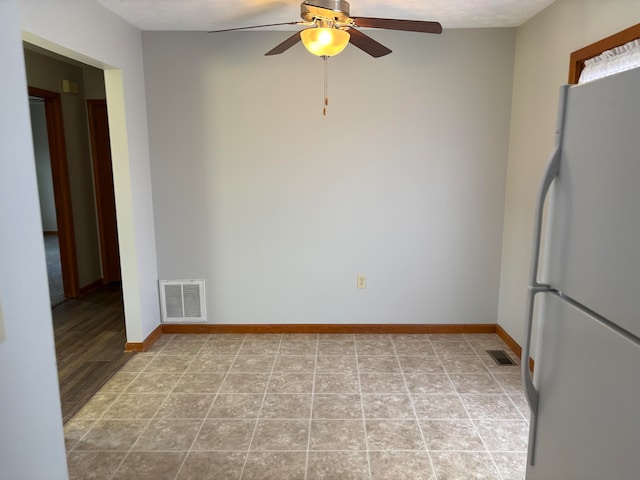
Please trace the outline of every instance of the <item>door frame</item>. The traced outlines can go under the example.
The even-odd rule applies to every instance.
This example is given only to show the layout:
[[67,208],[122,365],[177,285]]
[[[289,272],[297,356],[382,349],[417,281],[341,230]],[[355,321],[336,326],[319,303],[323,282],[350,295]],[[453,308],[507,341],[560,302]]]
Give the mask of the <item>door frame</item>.
[[[109,168],[107,173],[100,168],[99,135],[96,125],[99,117],[98,109],[106,110],[107,104],[105,99],[86,99],[89,125],[89,133],[91,146],[96,204],[102,266],[102,283],[121,282],[119,245],[118,241],[113,176],[111,164],[110,144],[108,153]],[[115,230],[116,242],[115,251],[111,251],[113,246],[108,240],[111,228]],[[109,263],[110,256],[118,258],[117,272]],[[108,126],[105,133],[109,136]],[[110,225],[110,219],[113,219],[113,225]]]
[[30,96],[38,97],[44,100],[46,122],[51,164],[52,177],[58,234],[64,295],[67,298],[77,298],[79,294],[79,285],[77,257],[69,179],[62,110],[61,97],[60,93],[29,86],[28,91]]

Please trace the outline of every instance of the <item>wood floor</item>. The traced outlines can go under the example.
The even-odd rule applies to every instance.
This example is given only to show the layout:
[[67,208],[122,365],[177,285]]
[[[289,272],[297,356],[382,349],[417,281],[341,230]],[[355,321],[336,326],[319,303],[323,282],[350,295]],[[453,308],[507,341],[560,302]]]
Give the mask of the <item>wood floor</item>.
[[110,285],[77,299],[69,299],[52,309],[57,362],[63,418],[64,423],[75,414],[98,389],[135,354],[123,352],[126,339],[121,289],[120,285]]

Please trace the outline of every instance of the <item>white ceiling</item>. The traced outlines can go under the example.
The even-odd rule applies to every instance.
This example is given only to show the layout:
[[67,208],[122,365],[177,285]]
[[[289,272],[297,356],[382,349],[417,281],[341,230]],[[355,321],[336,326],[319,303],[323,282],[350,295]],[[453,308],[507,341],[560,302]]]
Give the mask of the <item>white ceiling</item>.
[[[296,21],[300,20],[300,0],[97,0],[103,5],[142,30],[181,30],[204,31],[244,26]],[[502,27],[517,27],[556,0],[354,0],[349,3],[351,16],[439,21],[445,28]]]

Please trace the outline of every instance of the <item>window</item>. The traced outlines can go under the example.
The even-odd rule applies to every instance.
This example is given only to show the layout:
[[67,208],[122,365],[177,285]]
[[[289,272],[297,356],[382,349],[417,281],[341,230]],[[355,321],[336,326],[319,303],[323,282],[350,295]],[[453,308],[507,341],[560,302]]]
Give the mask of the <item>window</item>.
[[640,24],[637,24],[608,37],[583,48],[572,53],[570,57],[569,84],[577,84],[581,74],[585,66],[585,61],[597,56],[604,52],[624,45],[635,40],[640,39]]

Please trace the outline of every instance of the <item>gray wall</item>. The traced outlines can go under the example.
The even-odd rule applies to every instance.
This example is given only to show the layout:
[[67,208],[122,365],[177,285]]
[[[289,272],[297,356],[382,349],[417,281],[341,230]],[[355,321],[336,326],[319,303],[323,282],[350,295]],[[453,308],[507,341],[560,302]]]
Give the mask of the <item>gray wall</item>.
[[0,3],[0,57],[5,65],[0,92],[0,192],[0,274],[0,323],[4,323],[4,334],[0,333],[0,476],[4,479],[29,480],[68,480],[51,314],[38,199],[36,172],[31,133],[18,4],[18,0],[5,0]]
[[[329,115],[322,117],[323,62],[298,45],[279,57],[264,57],[263,53],[291,33],[287,32],[249,32],[209,35],[200,33],[142,32],[150,138],[159,279],[205,278],[209,323],[496,323],[511,93],[515,43],[515,29],[446,30],[442,36],[376,31],[370,34],[395,51],[390,55],[376,60],[351,46],[329,62]],[[356,290],[356,274],[368,275],[367,290]]]
[[43,231],[57,231],[57,224],[55,202],[52,177],[51,163],[48,140],[44,102],[36,100],[30,101],[30,113],[36,168],[42,225]]
[[[88,133],[83,69],[73,65],[26,50],[25,55],[28,85],[61,93],[66,149],[73,215],[74,229],[77,253],[79,282],[80,288],[102,278],[101,262],[91,156]],[[78,94],[62,93],[62,79],[71,80],[77,83],[80,90]]]

